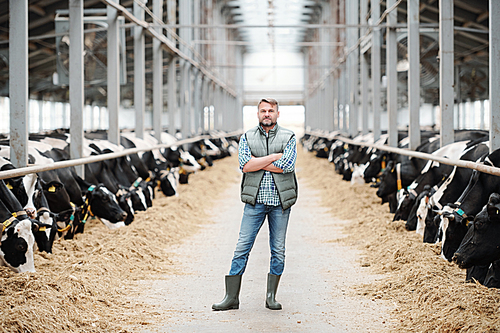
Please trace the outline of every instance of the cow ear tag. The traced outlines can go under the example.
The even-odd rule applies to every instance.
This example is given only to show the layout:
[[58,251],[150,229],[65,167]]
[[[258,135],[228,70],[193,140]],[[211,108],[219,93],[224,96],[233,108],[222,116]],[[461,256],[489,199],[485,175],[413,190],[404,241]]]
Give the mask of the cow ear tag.
[[95,186],[96,185],[91,185],[88,189],[88,191],[92,192],[94,190]]
[[9,190],[12,190],[13,188],[13,186],[8,182],[6,182],[6,185]]
[[47,191],[50,192],[55,192],[56,190],[55,186],[53,185],[49,187]]

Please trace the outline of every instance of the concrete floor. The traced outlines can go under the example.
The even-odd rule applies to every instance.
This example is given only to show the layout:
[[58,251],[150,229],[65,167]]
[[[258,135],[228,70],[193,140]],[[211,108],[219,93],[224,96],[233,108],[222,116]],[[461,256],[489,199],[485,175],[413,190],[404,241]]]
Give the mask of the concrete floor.
[[370,273],[369,268],[360,267],[358,251],[333,241],[345,236],[340,232],[345,221],[335,220],[320,204],[319,193],[301,182],[298,202],[292,209],[288,230],[285,270],[278,289],[277,300],[284,306],[282,311],[272,311],[265,308],[266,279],[269,267],[269,251],[267,221],[263,226],[252,251],[242,283],[239,310],[223,311],[216,312],[211,310],[212,303],[221,301],[224,295],[224,275],[228,273],[232,256],[237,240],[243,208],[239,198],[239,184],[235,183],[223,194],[211,213],[212,223],[208,223],[195,235],[172,249],[178,264],[179,274],[165,276],[164,280],[149,282],[143,298],[169,312],[168,321],[162,323],[155,329],[149,329],[142,332],[378,332],[390,329],[390,321],[388,315],[390,305],[381,300],[355,296],[350,289],[354,286],[380,278]]

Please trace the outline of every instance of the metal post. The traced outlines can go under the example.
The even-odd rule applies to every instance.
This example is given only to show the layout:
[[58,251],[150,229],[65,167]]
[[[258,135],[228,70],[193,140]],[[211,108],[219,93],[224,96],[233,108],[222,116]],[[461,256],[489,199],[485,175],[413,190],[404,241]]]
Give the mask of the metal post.
[[200,77],[202,76],[200,72],[196,71],[194,78],[194,113],[194,132],[197,134],[201,133],[200,132],[200,116],[202,112],[203,108],[202,104],[202,85]]
[[343,125],[342,128],[344,132],[348,133],[349,128],[348,127],[348,114],[350,118],[350,112],[348,112],[348,101],[346,97],[348,91],[347,82],[347,72],[346,74],[347,68],[345,61],[342,65],[341,79],[342,89],[341,97],[343,109],[342,107],[342,116],[343,122],[342,120]]
[[[69,18],[70,24],[69,35],[71,40],[69,54],[71,60],[69,66],[69,98],[71,110],[70,133],[71,137],[70,152],[71,159],[83,158],[83,136],[84,88],[84,67],[83,56],[84,52],[83,41],[83,0],[69,0]],[[84,165],[75,166],[77,174],[84,179]]]
[[[381,133],[380,124],[380,110],[381,106],[380,93],[381,95],[380,86],[380,79],[381,71],[380,67],[381,59],[381,47],[380,42],[381,36],[380,28],[374,27],[372,31],[371,63],[372,85],[372,97],[373,119],[373,133],[375,141],[379,139]],[[380,17],[380,0],[371,0],[371,18],[373,23],[377,22]]]
[[496,0],[490,0],[489,3],[489,88],[490,110],[490,152],[500,148],[500,136],[499,132],[500,120],[500,85],[498,84],[500,81],[500,69],[498,63],[500,60],[500,3]]
[[[144,125],[145,103],[145,39],[142,27],[136,26],[134,29],[134,104],[136,117],[135,128],[135,135],[139,138],[144,138]],[[134,1],[133,8],[134,16],[140,20],[144,20],[144,11],[138,3]],[[141,2],[145,0],[137,0]]]
[[190,64],[185,61],[181,61],[181,78],[180,101],[181,123],[181,130],[182,138],[185,139],[189,137],[190,105],[191,102],[190,97],[190,91],[189,87],[190,83]]
[[10,16],[9,25],[9,70],[11,74],[9,78],[10,118],[10,141],[11,153],[10,158],[11,162],[16,168],[25,167],[28,163],[28,137],[29,133],[28,120],[29,95],[28,82],[28,0],[9,0],[9,12]]
[[168,108],[169,124],[168,131],[170,135],[175,135],[176,131],[176,125],[175,120],[178,107],[177,104],[177,95],[176,72],[176,63],[177,57],[172,57],[169,62],[168,67]]
[[441,147],[450,143],[454,142],[453,120],[454,96],[453,86],[454,82],[453,78],[454,74],[454,42],[453,27],[454,23],[453,12],[453,0],[439,0],[439,55],[440,95],[441,128],[440,132],[441,136],[440,141]]
[[[358,121],[358,75],[359,53],[359,48],[357,48],[349,54],[348,59],[349,81],[349,132],[353,137],[357,135],[359,126]],[[349,15],[345,16],[349,19],[350,24],[358,24],[358,18],[359,10],[358,5],[358,0],[354,1],[351,1],[347,4],[346,2],[346,8],[349,8]],[[358,28],[348,28],[349,44],[349,48],[354,47],[358,39]]]
[[107,77],[107,100],[109,123],[108,140],[113,143],[120,144],[119,112],[120,100],[120,74],[119,70],[120,66],[119,41],[119,32],[118,11],[113,7],[108,5],[107,8],[108,34],[108,41],[107,50],[108,54]]
[[206,109],[209,105],[209,80],[206,76],[202,76],[202,107],[200,111],[201,113],[200,118],[201,116],[201,122],[200,124],[203,134],[206,130],[206,125],[205,127],[206,121],[206,116],[205,111]]
[[480,100],[480,129],[483,130],[485,129],[485,111],[484,100]]
[[[395,28],[387,27],[386,60],[387,91],[388,132],[389,136],[389,146],[397,147],[398,130],[397,127],[397,72],[396,68],[397,58],[397,37]],[[397,24],[397,11],[393,9],[387,16],[387,22],[389,25],[393,25]],[[389,8],[395,4],[396,0],[387,0],[387,7]]]
[[408,0],[408,11],[407,15],[408,25],[408,59],[409,63],[408,76],[408,98],[409,120],[409,148],[414,151],[420,144],[420,122],[419,118],[420,106],[420,53],[419,30],[419,4],[420,0]]
[[[169,25],[177,23],[176,22],[176,10],[177,12],[176,4],[176,0],[167,0],[167,20]],[[167,33],[167,38],[173,40],[173,37],[171,33]],[[173,136],[176,133],[172,133]],[[173,29],[174,31],[176,30],[174,29]]]
[[[361,120],[362,134],[366,134],[369,132],[368,123],[369,109],[368,111],[369,83],[369,79],[368,72],[369,66],[368,62],[364,53],[360,51],[360,69],[361,91],[361,110],[360,114],[362,119]],[[368,0],[360,0],[360,24],[367,24],[367,20],[366,15],[368,12]],[[367,28],[361,28],[360,33],[361,36],[365,35]]]
[[338,71],[333,72],[333,78],[334,82],[333,87],[333,122],[334,124],[333,129],[335,130],[339,130],[340,128],[339,119],[339,86]]
[[[163,51],[161,45],[162,44],[157,38],[153,38],[153,47],[152,51],[153,55],[153,65],[152,63],[153,71],[153,118],[153,127],[155,138],[161,143],[162,122],[163,104]],[[163,16],[163,7],[162,9],[163,0],[153,0],[153,14],[161,19]],[[159,33],[162,34],[162,29],[158,27],[154,29]]]
[[216,92],[215,97],[216,95],[215,104],[215,115],[214,113],[215,121],[215,129],[218,130],[222,130],[222,115],[223,105],[222,101],[223,93],[222,89],[220,86],[216,86]]

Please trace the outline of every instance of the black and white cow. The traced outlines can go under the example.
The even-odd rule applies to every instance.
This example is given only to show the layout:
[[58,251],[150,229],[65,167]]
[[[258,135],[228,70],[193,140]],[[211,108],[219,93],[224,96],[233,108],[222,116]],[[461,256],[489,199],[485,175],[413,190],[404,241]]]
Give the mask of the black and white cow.
[[[395,214],[394,220],[402,219],[407,221],[407,230],[414,230],[414,224],[411,220],[415,219],[415,215],[409,216],[411,208],[415,205],[420,205],[414,201],[425,185],[434,186],[441,182],[451,174],[454,170],[453,166],[448,165],[429,160],[421,171],[420,175],[413,181],[411,185],[403,189],[399,192],[400,196],[398,199],[398,209]],[[488,148],[487,144],[481,144],[486,138],[481,139],[455,142],[445,146],[432,153],[432,155],[444,157],[456,160],[458,159],[463,160],[474,161],[488,152]],[[423,235],[423,228],[421,233]],[[454,178],[452,177],[449,182]],[[425,217],[422,219],[425,221]]]
[[492,193],[489,197],[488,202],[474,218],[463,239],[453,256],[453,260],[460,268],[468,268],[472,266],[483,265],[488,265],[493,262],[500,259],[500,195],[497,193]]
[[33,253],[33,249],[35,241],[34,236],[32,231],[33,225],[29,219],[21,220],[15,217],[12,213],[6,206],[2,200],[0,200],[0,220],[3,221],[0,225],[1,230],[2,229],[0,241],[0,264],[8,267],[15,272],[35,272]]
[[[496,192],[500,186],[500,177],[480,172],[474,170],[467,186],[457,201],[452,204],[445,205],[440,212],[441,217],[440,228],[443,236],[441,253],[444,259],[451,261],[453,255],[458,248],[468,230],[468,225],[487,203],[491,194]],[[483,163],[487,165],[500,167],[500,150],[496,150],[485,157]]]

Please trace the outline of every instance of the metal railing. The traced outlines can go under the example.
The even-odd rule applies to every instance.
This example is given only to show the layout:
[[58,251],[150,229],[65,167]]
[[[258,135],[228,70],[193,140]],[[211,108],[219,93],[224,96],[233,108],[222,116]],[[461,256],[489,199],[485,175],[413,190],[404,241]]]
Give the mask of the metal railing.
[[496,176],[500,176],[500,168],[486,165],[470,161],[456,160],[425,153],[417,152],[405,149],[370,143],[355,141],[339,135],[331,136],[326,135],[323,133],[312,131],[305,131],[306,134],[329,139],[335,139],[350,144],[373,148],[403,155],[422,159],[435,161],[441,163],[454,166],[472,169],[485,173],[491,174]]
[[242,131],[234,131],[236,132],[227,133],[220,135],[203,135],[179,141],[169,144],[162,144],[146,148],[136,148],[126,149],[122,151],[94,156],[56,162],[45,165],[36,165],[5,171],[0,171],[0,180],[8,178],[23,176],[28,174],[46,171],[87,164],[101,161],[120,157],[136,153],[158,149],[167,148],[174,146],[181,146],[185,144],[192,143],[200,140],[236,136],[242,134]]

